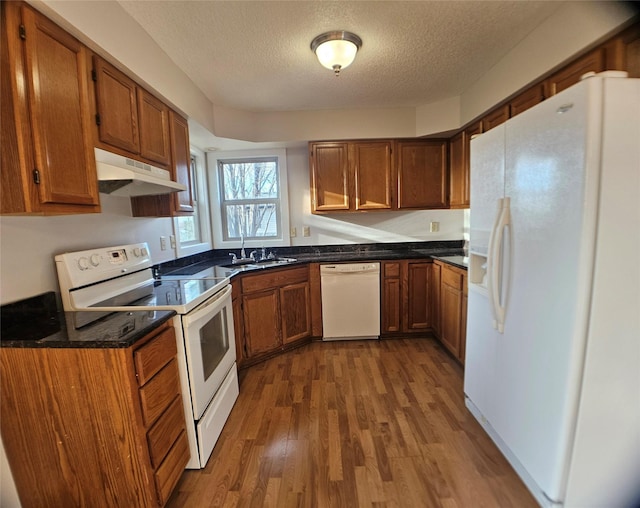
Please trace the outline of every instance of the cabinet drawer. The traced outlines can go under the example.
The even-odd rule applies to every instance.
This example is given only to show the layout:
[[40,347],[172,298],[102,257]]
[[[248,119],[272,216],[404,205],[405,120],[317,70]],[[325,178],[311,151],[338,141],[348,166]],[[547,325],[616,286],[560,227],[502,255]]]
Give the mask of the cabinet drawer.
[[142,386],[167,364],[177,353],[176,342],[174,329],[170,327],[146,344],[134,352],[134,361],[139,385]]
[[161,416],[148,433],[147,438],[153,468],[156,468],[159,466],[179,436],[185,429],[185,417],[181,397],[176,397],[167,411]]
[[458,289],[462,289],[462,274],[461,274],[447,268],[441,271],[442,283],[453,288]]
[[400,263],[384,263],[383,266],[383,271],[384,277],[399,277],[400,275]]
[[257,291],[308,281],[308,265],[303,267],[274,270],[267,273],[256,275],[246,275],[242,280],[242,289],[243,293]]
[[186,432],[183,431],[165,459],[155,473],[155,478],[157,489],[160,495],[162,506],[169,500],[168,499],[184,470],[190,457],[188,442]]
[[144,422],[147,426],[153,423],[166,409],[173,400],[180,392],[180,386],[178,369],[176,360],[174,359],[167,365],[144,386],[140,390],[140,397]]

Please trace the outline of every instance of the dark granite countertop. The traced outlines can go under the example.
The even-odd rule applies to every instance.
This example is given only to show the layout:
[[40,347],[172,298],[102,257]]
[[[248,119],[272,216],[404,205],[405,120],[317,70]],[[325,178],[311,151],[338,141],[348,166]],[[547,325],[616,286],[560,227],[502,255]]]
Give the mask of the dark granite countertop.
[[1,313],[0,322],[1,326],[0,347],[75,348],[124,348],[129,347],[175,315],[175,311],[148,311],[114,312],[89,325],[76,330],[73,325],[76,312],[59,311],[56,295],[53,291],[27,299],[0,307]]
[[432,256],[432,258],[466,270],[468,269],[468,257],[463,255],[446,255],[444,256]]
[[272,268],[279,268],[314,262],[327,263],[376,261],[410,259],[439,259],[450,264],[466,269],[467,265],[463,252],[461,241],[447,241],[443,242],[420,242],[389,244],[358,244],[278,248],[274,249],[278,257],[295,258],[294,262],[278,265],[244,265],[230,266],[229,251],[240,255],[234,250],[218,250],[165,263],[157,267],[161,276],[178,276],[199,278],[210,277],[233,277],[241,273],[254,272]]

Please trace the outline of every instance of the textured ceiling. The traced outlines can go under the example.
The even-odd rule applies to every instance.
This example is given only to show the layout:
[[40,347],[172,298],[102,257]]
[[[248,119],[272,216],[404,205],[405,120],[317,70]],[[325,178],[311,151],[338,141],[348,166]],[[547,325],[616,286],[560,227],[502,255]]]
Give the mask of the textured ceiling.
[[[151,1],[119,1],[122,6],[215,104],[254,112],[356,108],[414,107],[461,94],[539,24],[562,5],[559,1],[286,1]],[[364,43],[354,63],[337,77],[318,63],[309,46],[315,36],[329,30],[349,30],[359,35]]]

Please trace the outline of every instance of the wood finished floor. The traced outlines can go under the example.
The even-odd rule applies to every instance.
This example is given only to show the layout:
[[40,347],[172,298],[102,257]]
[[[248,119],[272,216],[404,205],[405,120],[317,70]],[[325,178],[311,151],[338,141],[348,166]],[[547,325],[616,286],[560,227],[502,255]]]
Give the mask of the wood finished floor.
[[241,375],[240,395],[205,470],[186,470],[167,506],[173,508],[232,506],[251,507],[516,507],[521,508],[537,506],[523,484],[464,405],[462,370],[433,339],[400,339],[393,340],[321,343],[316,342],[250,368]]

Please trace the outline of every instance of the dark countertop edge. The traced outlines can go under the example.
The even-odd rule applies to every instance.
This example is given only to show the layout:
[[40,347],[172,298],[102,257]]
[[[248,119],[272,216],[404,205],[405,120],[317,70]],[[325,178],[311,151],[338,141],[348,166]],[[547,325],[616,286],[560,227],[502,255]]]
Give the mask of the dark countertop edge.
[[[395,251],[371,251],[358,253],[354,252],[349,253],[341,252],[314,254],[300,254],[295,257],[296,261],[279,265],[262,266],[241,268],[228,267],[229,260],[223,258],[213,259],[177,269],[171,272],[164,273],[165,276],[180,276],[197,278],[201,272],[213,268],[219,268],[224,271],[224,275],[231,279],[239,275],[251,273],[259,273],[265,270],[286,268],[298,265],[313,263],[336,263],[382,261],[392,261],[408,259],[437,259],[449,264],[466,270],[467,267],[462,260],[463,256],[463,249],[422,249]],[[188,275],[178,273],[186,270],[190,271]]]
[[464,270],[468,270],[468,263],[459,258],[464,258],[468,259],[468,256],[458,255],[447,255],[445,256],[432,256],[432,259],[440,261]]
[[[0,348],[23,348],[92,349],[126,348],[130,347],[156,329],[174,317],[177,313],[174,311],[153,311],[161,314],[146,326],[128,334],[125,338],[110,339],[108,340],[93,339],[85,340],[69,340],[67,331],[64,326],[57,332],[40,339],[4,339],[0,340]],[[60,318],[63,322],[68,321],[66,317],[74,312],[60,312]],[[112,314],[122,314],[125,312],[115,312]],[[86,328],[90,330],[91,324]],[[147,311],[137,311],[142,313]]]

